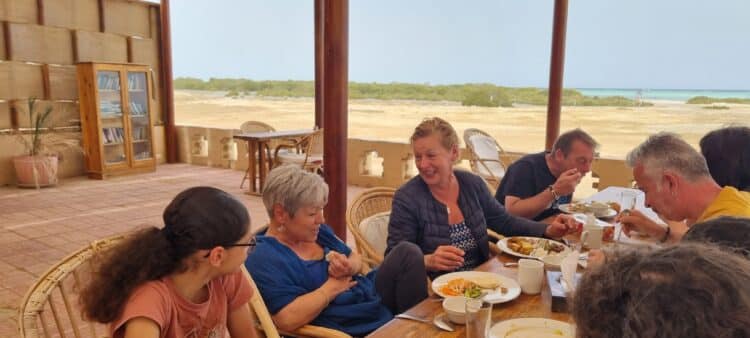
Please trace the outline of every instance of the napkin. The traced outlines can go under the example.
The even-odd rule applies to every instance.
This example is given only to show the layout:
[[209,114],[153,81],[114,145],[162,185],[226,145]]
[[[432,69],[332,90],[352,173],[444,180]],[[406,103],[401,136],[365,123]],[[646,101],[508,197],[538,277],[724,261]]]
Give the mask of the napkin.
[[575,280],[579,256],[580,254],[578,250],[575,250],[564,258],[561,263],[561,275],[562,273],[561,283],[566,292],[574,292],[576,285],[576,278]]

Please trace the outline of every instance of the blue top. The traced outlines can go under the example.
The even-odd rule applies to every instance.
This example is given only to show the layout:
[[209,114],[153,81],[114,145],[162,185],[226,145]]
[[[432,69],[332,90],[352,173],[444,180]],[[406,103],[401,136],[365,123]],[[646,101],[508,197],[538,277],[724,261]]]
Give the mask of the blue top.
[[471,270],[476,266],[482,263],[479,249],[476,240],[469,229],[464,222],[459,222],[461,223],[451,225],[449,231],[452,245],[464,251],[464,262],[462,266],[456,269],[458,271],[464,271]]
[[[424,254],[432,254],[439,245],[451,245],[450,228],[446,206],[435,199],[426,183],[419,175],[410,180],[397,190],[394,196],[389,222],[386,254],[400,242],[407,241],[417,244]],[[454,173],[459,185],[458,205],[464,217],[464,222],[477,242],[480,254],[479,265],[489,257],[489,244],[487,228],[507,236],[528,236],[543,237],[547,225],[510,215],[501,204],[493,198],[482,178],[467,171],[455,170]],[[433,278],[435,273],[429,273]]]
[[[552,174],[546,162],[545,155],[548,153],[542,152],[524,156],[510,165],[501,181],[495,196],[499,203],[504,204],[506,196],[513,196],[523,199],[532,197],[543,191],[556,182],[557,178]],[[572,194],[561,197],[540,213],[533,217],[533,220],[540,221],[554,215],[560,213],[558,206],[560,204],[570,203],[572,199]]]
[[[244,264],[256,283],[270,313],[274,315],[297,298],[319,288],[328,278],[328,262],[324,259],[308,261],[302,259],[290,249],[272,237],[260,234],[256,237],[257,245]],[[376,269],[365,275],[357,275],[352,278],[358,283],[349,290],[338,295],[331,302],[311,323],[312,324],[342,331],[353,336],[363,336],[388,322],[393,316],[381,302],[381,297],[376,293],[374,281]],[[337,238],[329,226],[321,224],[317,240],[327,254],[331,249],[349,256],[352,250]]]

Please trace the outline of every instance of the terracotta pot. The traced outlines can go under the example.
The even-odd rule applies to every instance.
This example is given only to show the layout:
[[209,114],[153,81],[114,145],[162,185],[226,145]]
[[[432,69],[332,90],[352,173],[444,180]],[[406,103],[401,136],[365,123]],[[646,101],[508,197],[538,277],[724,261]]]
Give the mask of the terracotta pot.
[[57,184],[58,160],[57,156],[20,156],[14,158],[14,165],[16,173],[17,183],[18,187],[30,187],[34,188],[50,186]]

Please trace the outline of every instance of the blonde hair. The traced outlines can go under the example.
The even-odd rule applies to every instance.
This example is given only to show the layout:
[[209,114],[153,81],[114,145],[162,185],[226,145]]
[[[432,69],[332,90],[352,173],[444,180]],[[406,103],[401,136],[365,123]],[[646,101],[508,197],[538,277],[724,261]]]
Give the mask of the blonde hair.
[[426,118],[415,128],[409,142],[412,144],[417,140],[434,134],[438,135],[441,144],[444,148],[449,150],[453,148],[453,146],[459,147],[459,139],[457,133],[450,123],[438,117],[434,117],[430,118]]

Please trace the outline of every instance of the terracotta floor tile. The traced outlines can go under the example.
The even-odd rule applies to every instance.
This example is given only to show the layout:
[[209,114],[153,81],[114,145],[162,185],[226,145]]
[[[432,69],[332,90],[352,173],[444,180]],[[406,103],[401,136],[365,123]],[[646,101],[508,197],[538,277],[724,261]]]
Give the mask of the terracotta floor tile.
[[[161,216],[164,208],[175,195],[186,188],[201,185],[215,186],[232,194],[245,204],[251,214],[254,229],[267,223],[268,219],[260,197],[245,194],[238,186],[244,172],[182,164],[159,165],[155,173],[117,177],[109,180],[90,180],[85,177],[65,178],[58,186],[51,189],[28,190],[11,187],[0,187],[0,277],[0,337],[13,337],[17,335],[14,312],[3,317],[3,305],[16,307],[26,291],[39,276],[62,258],[88,244],[92,240],[108,237],[115,234],[128,233],[147,226],[162,226]],[[349,200],[362,189],[350,187]]]

